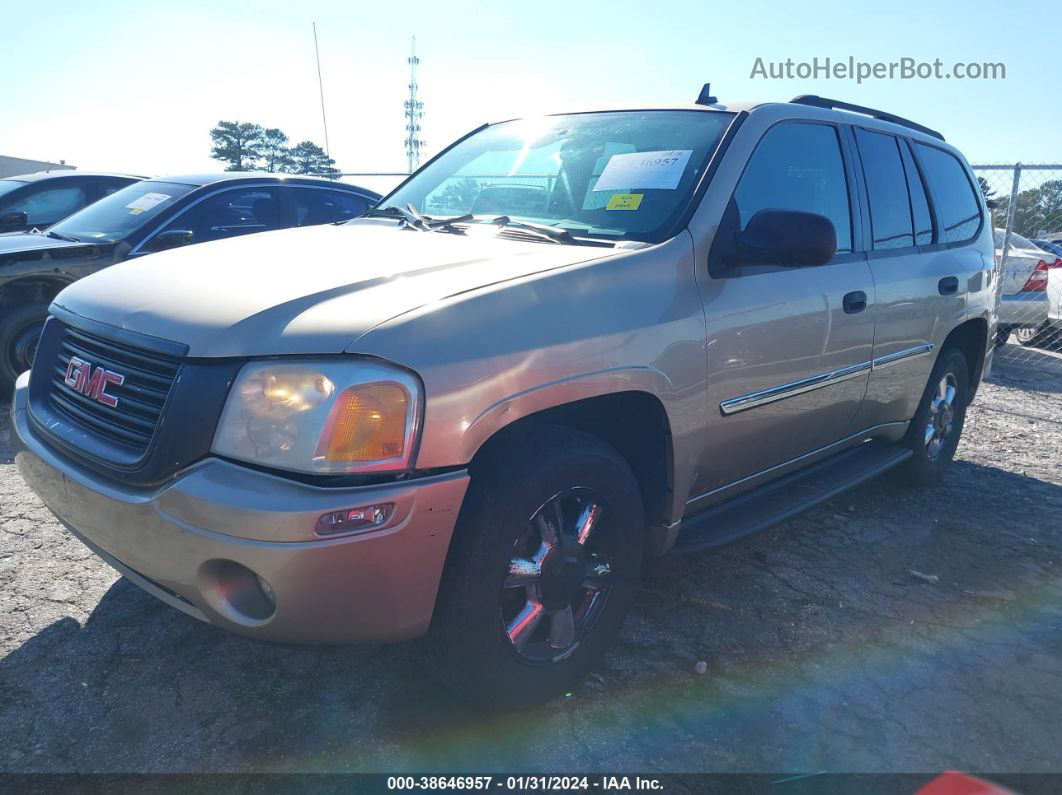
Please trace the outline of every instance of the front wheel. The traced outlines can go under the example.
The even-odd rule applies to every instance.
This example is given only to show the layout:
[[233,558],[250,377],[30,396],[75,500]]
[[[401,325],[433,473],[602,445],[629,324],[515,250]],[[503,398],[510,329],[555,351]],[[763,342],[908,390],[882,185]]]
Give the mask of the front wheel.
[[23,372],[30,369],[44,323],[47,318],[48,303],[31,304],[16,308],[5,306],[0,309],[0,400],[6,401],[17,377]]
[[942,352],[933,369],[918,408],[903,442],[914,454],[899,471],[913,485],[929,485],[937,482],[953,458],[963,429],[969,397],[969,366],[963,353],[955,348],[946,348]]
[[451,548],[427,644],[431,667],[444,681],[475,702],[496,707],[532,704],[550,699],[580,679],[597,662],[618,633],[637,586],[645,543],[645,517],[638,484],[626,461],[602,440],[576,431],[552,426],[539,428],[476,466]]

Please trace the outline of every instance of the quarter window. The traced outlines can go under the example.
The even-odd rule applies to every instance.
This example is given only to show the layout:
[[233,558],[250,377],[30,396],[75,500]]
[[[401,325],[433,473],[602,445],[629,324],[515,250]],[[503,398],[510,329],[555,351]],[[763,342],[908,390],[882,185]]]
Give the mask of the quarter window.
[[972,185],[963,166],[955,156],[943,150],[916,142],[917,150],[926,173],[943,226],[943,237],[948,243],[969,240],[975,235],[981,224],[981,209]]
[[910,247],[914,245],[914,237],[911,210],[911,203],[897,139],[891,135],[857,129],[856,134],[866,180],[870,209],[873,245],[873,249],[880,250]]
[[742,231],[754,213],[764,209],[784,209],[816,213],[829,219],[835,227],[838,253],[850,252],[852,248],[850,207],[847,181],[836,130],[831,125],[802,123],[786,123],[770,129],[757,146],[737,187],[733,200]]
[[911,201],[911,205],[914,222],[916,244],[923,245],[933,243],[933,226],[926,189],[921,176],[906,143],[902,143],[901,150]]

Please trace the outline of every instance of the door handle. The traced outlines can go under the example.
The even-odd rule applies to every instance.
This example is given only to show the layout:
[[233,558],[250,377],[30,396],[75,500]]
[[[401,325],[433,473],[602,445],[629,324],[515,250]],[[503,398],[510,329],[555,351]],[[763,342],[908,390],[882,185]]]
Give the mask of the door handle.
[[958,289],[958,278],[954,276],[941,278],[938,284],[938,291],[940,295],[949,295],[957,293]]
[[843,309],[846,314],[855,314],[861,312],[867,308],[867,296],[865,292],[861,291],[854,291],[844,295],[842,303]]

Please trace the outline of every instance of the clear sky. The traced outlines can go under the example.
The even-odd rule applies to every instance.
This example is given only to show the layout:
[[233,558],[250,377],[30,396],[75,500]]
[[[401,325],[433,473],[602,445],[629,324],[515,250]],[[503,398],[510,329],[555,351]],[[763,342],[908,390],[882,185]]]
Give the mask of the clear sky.
[[[599,106],[687,103],[707,80],[722,102],[748,99],[783,100],[810,92],[886,109],[940,130],[975,162],[1062,162],[1059,40],[1062,3],[970,0],[961,3],[903,2],[687,2],[680,0],[585,2],[458,2],[317,0],[241,2],[103,0],[41,4],[2,1],[0,18],[0,154],[68,162],[86,169],[106,169],[153,175],[219,169],[209,157],[209,129],[220,119],[251,121],[284,129],[294,142],[308,138],[324,144],[310,22],[318,25],[332,156],[344,171],[392,171],[405,167],[403,103],[407,91],[410,36],[417,35],[428,155],[483,121]],[[773,80],[750,78],[756,60],[849,58],[865,61],[942,60],[946,70],[955,62],[1004,62],[1006,80]]]

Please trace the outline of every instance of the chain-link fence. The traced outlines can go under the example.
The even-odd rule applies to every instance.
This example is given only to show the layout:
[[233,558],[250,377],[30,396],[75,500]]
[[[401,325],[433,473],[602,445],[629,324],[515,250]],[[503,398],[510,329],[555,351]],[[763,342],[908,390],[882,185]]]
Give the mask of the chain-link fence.
[[1053,364],[1062,364],[1062,336],[1059,332],[1062,291],[1062,165],[1027,164],[973,165],[981,191],[992,206],[996,260],[1001,276],[1000,330],[997,339],[997,359],[1032,364],[1056,360]]

